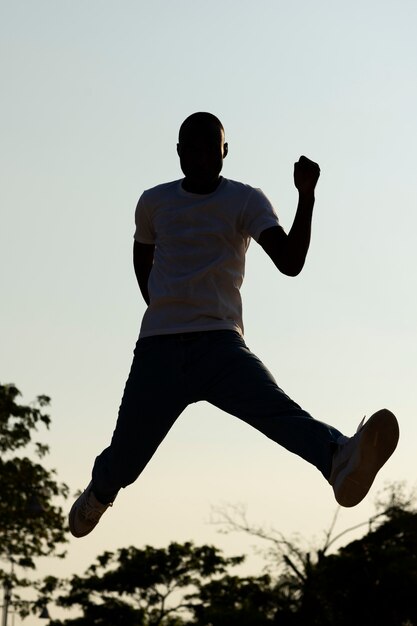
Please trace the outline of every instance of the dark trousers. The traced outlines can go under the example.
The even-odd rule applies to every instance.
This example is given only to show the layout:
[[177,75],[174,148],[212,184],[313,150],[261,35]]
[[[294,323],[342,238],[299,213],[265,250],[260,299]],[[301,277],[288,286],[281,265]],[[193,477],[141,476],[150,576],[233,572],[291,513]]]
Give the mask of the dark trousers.
[[119,489],[134,482],[147,464],[179,415],[189,404],[204,400],[243,420],[288,450],[298,455],[316,467],[327,480],[330,473],[334,445],[341,433],[331,426],[315,419],[285,394],[278,386],[272,375],[263,364],[248,348],[240,335],[232,330],[215,331],[154,336],[138,340],[130,373],[127,381],[111,443],[96,459],[93,470],[93,490],[104,502],[113,500]]

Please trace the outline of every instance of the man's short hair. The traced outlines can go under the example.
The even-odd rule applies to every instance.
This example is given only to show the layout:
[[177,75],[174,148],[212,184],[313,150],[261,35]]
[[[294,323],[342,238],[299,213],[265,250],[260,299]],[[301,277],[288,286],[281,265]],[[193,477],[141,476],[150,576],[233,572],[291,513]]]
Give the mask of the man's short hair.
[[211,127],[215,127],[224,133],[224,128],[220,120],[214,115],[208,112],[196,112],[187,117],[181,125],[179,131],[179,142],[191,131],[197,131],[210,128]]

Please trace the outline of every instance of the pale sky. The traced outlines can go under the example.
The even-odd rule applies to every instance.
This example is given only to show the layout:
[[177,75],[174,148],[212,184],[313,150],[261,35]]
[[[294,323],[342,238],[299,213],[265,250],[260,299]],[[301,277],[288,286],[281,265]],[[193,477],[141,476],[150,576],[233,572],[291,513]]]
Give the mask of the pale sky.
[[[88,484],[93,461],[110,440],[144,309],[131,263],[136,202],[143,189],[181,177],[175,146],[179,125],[192,111],[209,110],[222,119],[230,149],[222,174],[261,188],[272,201],[286,230],[291,226],[297,199],[292,180],[293,163],[303,154],[320,163],[322,172],[318,187],[310,252],[302,275],[294,279],[282,276],[254,241],[249,248],[243,291],[245,335],[249,347],[264,360],[283,389],[313,415],[352,435],[362,417],[386,406],[397,414],[402,432],[398,449],[378,476],[367,499],[357,507],[340,511],[338,531],[365,520],[374,512],[374,500],[386,484],[399,481],[416,484],[416,275],[417,189],[415,159],[417,92],[415,76],[417,6],[414,0],[316,1],[244,0],[110,1],[2,1],[0,10],[2,94],[1,98],[0,275],[1,279],[0,382],[15,382],[27,403],[39,394],[51,395],[52,428],[44,438],[52,448],[47,462],[74,491]],[[69,543],[66,562],[40,564],[41,573],[81,574],[100,552],[130,545],[166,546],[171,540],[216,544],[228,554],[250,553],[253,540],[239,536],[222,536],[210,522],[211,507],[227,503],[245,503],[250,520],[319,543],[337,507],[331,489],[318,471],[242,423],[203,402],[183,414],[137,483],[123,491],[92,535]]]

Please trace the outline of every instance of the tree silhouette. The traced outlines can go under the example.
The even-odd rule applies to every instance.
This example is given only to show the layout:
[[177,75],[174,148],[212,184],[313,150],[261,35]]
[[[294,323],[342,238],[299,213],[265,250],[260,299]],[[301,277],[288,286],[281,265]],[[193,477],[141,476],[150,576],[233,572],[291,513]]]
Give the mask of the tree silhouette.
[[227,569],[243,562],[243,556],[224,557],[217,548],[205,545],[196,547],[191,541],[181,544],[173,542],[166,548],[155,548],[150,546],[140,549],[134,547],[124,548],[114,552],[106,552],[97,558],[97,562],[91,565],[84,576],[73,576],[66,584],[65,591],[58,600],[58,604],[66,608],[79,607],[83,614],[80,618],[51,622],[51,626],[100,626],[104,624],[123,624],[123,626],[176,626],[192,622],[185,621],[193,614],[195,604],[199,602],[199,590],[206,581],[211,581],[225,573]]
[[78,608],[83,615],[71,619],[50,622],[50,626],[230,626],[406,626],[417,626],[417,514],[413,498],[406,498],[399,485],[393,485],[378,505],[376,514],[362,524],[367,529],[364,535],[333,552],[329,550],[353,529],[334,535],[334,519],[321,547],[314,551],[305,551],[293,540],[286,539],[281,533],[251,526],[240,509],[221,511],[228,530],[242,530],[269,541],[273,565],[260,576],[244,577],[233,574],[229,571],[244,561],[244,556],[226,557],[214,546],[195,546],[191,541],[183,544],[172,543],[166,548],[126,548],[102,554],[83,576],[74,576],[68,581],[49,580],[49,593],[62,584],[58,604],[69,609]]
[[[383,500],[377,504],[377,513],[364,523],[348,529],[336,536],[332,536],[336,515],[325,537],[324,545],[315,551],[304,551],[296,541],[287,539],[278,531],[249,524],[243,507],[228,507],[216,510],[217,518],[216,523],[222,524],[226,532],[242,531],[270,542],[269,556],[276,579],[276,585],[287,590],[289,601],[287,609],[276,614],[279,624],[296,624],[300,626],[389,626],[417,626],[417,512],[414,505],[414,498],[405,495],[402,485],[395,484],[388,487]],[[354,529],[366,525],[369,531],[360,539],[352,542],[331,554],[330,549],[336,541]]]
[[42,459],[49,451],[48,446],[32,439],[40,425],[50,427],[50,417],[44,412],[51,400],[46,396],[38,396],[32,406],[23,405],[16,402],[21,393],[14,385],[8,384],[4,385],[0,385],[0,557],[5,565],[0,568],[0,579],[3,585],[10,593],[5,596],[22,615],[27,615],[31,607],[37,610],[43,605],[35,602],[30,603],[23,600],[17,588],[28,587],[37,588],[38,582],[28,578],[23,573],[35,569],[35,559],[44,556],[63,556],[58,547],[66,541],[65,520],[61,507],[55,503],[56,498],[68,496],[68,487],[56,481],[55,471],[47,469],[33,458]]
[[303,597],[299,612],[310,613],[311,598],[314,598],[316,620],[308,623],[326,626],[332,624],[366,626],[401,626],[417,624],[417,514],[415,510],[409,510],[403,504],[392,502],[385,510],[383,516],[378,519],[378,524],[363,537],[340,549],[338,553],[319,560],[310,579],[309,594]]

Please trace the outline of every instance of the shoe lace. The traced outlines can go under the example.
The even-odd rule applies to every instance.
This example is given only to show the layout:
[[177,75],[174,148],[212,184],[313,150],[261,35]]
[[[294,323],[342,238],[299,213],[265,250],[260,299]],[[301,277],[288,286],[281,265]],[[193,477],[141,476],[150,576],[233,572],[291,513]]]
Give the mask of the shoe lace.
[[358,433],[363,427],[366,417],[366,415],[364,415],[364,416],[360,422],[357,428],[356,433]]
[[361,430],[363,428],[366,417],[366,414],[361,420],[357,428],[354,436],[352,437],[347,437],[349,436],[342,435],[338,438],[336,442],[339,448],[338,447],[339,450],[343,448],[353,440],[353,437],[355,437]]

